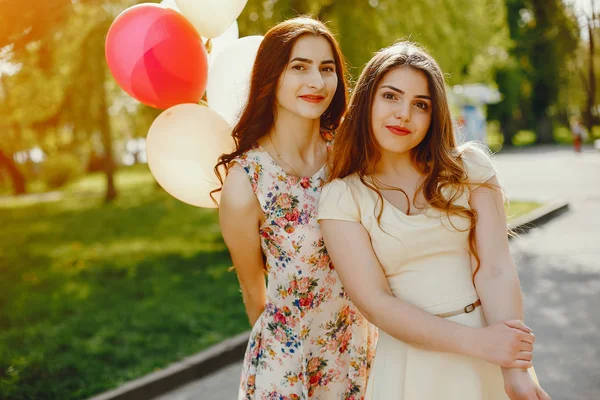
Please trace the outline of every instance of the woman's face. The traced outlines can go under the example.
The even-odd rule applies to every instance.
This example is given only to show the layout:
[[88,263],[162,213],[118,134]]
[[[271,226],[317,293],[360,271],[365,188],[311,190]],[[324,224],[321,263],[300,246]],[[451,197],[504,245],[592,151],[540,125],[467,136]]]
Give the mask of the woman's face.
[[287,112],[306,119],[319,119],[329,106],[337,89],[338,80],[335,61],[332,49],[328,41],[321,36],[305,35],[297,39],[294,45],[288,62],[279,79],[276,92],[277,113]]
[[371,129],[383,153],[403,153],[409,151],[415,147],[423,140],[427,133],[431,122],[432,112],[432,101],[427,78],[423,72],[409,67],[398,67],[386,73],[377,86],[371,109]]

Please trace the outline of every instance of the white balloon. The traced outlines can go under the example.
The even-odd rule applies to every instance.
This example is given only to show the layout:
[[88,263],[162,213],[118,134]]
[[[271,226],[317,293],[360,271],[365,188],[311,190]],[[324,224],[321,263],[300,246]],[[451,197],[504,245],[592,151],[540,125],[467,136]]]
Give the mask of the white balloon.
[[[217,55],[221,52],[228,46],[236,41],[239,37],[239,29],[238,24],[236,19],[233,22],[224,33],[217,37],[211,39],[211,51],[209,55],[209,58],[211,65]],[[165,8],[169,8],[181,13],[181,10],[177,6],[174,0],[164,0],[159,4]],[[203,44],[207,42],[208,38],[202,36]]]
[[161,113],[152,124],[149,130],[146,141],[146,149],[147,161],[152,174],[163,189],[179,200],[194,206],[212,208],[216,206],[210,197],[209,192],[220,186],[213,169],[221,154],[231,152],[234,147],[230,125],[225,121],[214,111],[206,107],[196,104],[179,104],[168,109]]
[[238,17],[246,5],[247,0],[175,0],[177,5],[181,12],[196,28],[201,35],[208,38],[214,38],[224,33],[227,29]]
[[[234,21],[226,31],[221,35],[215,38],[211,39],[211,50],[209,55],[209,59],[210,65],[212,65],[217,56],[222,52],[230,45],[234,43],[239,39],[239,30],[237,21]],[[208,39],[203,37],[203,41],[205,44]]]
[[160,6],[161,6],[165,8],[169,8],[174,10],[180,12],[180,11],[175,2],[175,0],[163,0],[162,2],[161,0]]
[[248,36],[239,39],[222,51],[214,60],[209,69],[209,77],[206,89],[206,93],[209,106],[216,111],[232,126],[236,124],[243,108],[247,102],[250,85],[250,81],[252,70],[258,49],[263,38],[262,36]]

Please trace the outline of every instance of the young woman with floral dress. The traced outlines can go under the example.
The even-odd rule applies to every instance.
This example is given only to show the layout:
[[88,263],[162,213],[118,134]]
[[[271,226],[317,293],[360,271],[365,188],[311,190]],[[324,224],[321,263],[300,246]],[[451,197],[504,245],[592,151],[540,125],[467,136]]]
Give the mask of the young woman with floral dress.
[[249,101],[233,131],[236,147],[234,152],[222,156],[215,170],[224,165],[227,169],[220,200],[220,224],[238,276],[247,313],[253,327],[244,360],[239,399],[275,399],[279,400],[306,399],[363,399],[376,339],[376,331],[349,301],[326,251],[316,218],[319,196],[326,177],[326,163],[333,136],[346,107],[346,87],[344,64],[338,44],[324,24],[309,18],[297,18],[278,24],[267,32],[258,51],[252,74]]

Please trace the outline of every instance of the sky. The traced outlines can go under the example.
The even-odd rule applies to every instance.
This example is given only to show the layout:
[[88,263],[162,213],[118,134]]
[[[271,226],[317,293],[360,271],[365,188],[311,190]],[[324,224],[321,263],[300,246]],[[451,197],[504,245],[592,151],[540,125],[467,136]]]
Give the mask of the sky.
[[586,15],[591,15],[592,7],[592,3],[594,3],[595,12],[600,14],[600,0],[564,0],[565,3],[574,5],[576,13],[578,17],[579,24],[581,28],[581,35],[582,39],[587,41],[588,36],[587,27],[587,22],[585,18]]
[[[574,3],[578,12],[585,12],[587,15],[591,10],[591,1],[589,0],[567,0],[566,2],[570,3]],[[593,1],[596,3],[595,7],[597,11],[598,9],[598,1]]]

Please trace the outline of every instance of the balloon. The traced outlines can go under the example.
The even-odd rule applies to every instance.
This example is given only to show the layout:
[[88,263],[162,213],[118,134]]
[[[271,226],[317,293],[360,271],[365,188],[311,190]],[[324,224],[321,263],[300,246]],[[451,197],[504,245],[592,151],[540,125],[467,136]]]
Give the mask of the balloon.
[[[217,37],[211,39],[211,47],[212,49],[209,55],[210,62],[212,62],[218,53],[220,52],[229,45],[236,41],[239,37],[239,30],[237,20],[234,20],[233,22],[224,33]],[[165,8],[169,8],[181,13],[181,12],[174,0],[163,0],[159,5]],[[204,43],[209,39],[205,37],[201,37]]]
[[169,8],[174,10],[178,12],[180,12],[180,11],[175,2],[175,0],[164,0],[160,2],[160,6],[164,7],[165,8]]
[[210,208],[215,206],[209,195],[210,191],[220,186],[213,169],[220,155],[231,152],[235,146],[231,134],[231,127],[215,112],[207,107],[196,104],[181,104],[170,108],[161,113],[154,121],[149,130],[146,141],[146,149],[147,161],[152,174],[163,189],[179,200],[191,205]]
[[247,0],[174,0],[181,12],[196,28],[201,35],[207,38],[214,38],[225,32],[235,19],[236,20],[246,5]]
[[262,36],[248,36],[239,39],[220,53],[211,65],[206,93],[209,106],[220,114],[228,122],[233,126],[237,123],[241,112],[247,101],[252,70],[258,49],[263,38]]
[[[216,56],[228,46],[236,41],[239,37],[239,30],[237,20],[235,20],[224,33],[217,37],[210,39],[210,43],[209,64],[212,65]],[[159,5],[165,8],[169,8],[181,13],[181,12],[174,0],[163,0]],[[203,42],[206,44],[208,38],[202,37]]]
[[206,51],[200,37],[191,24],[179,12],[153,4],[141,4],[129,8],[123,12],[114,20],[107,34],[105,50],[106,59],[111,73],[121,88],[138,101],[156,108],[165,109],[177,104],[197,102],[203,97],[208,76],[208,60]]
[[[239,38],[239,30],[237,21],[234,21],[226,31],[221,35],[209,40],[211,40],[211,50],[209,56],[209,63],[212,67],[212,65],[217,56],[221,53],[230,45],[236,42]],[[203,38],[206,43],[207,38]]]

